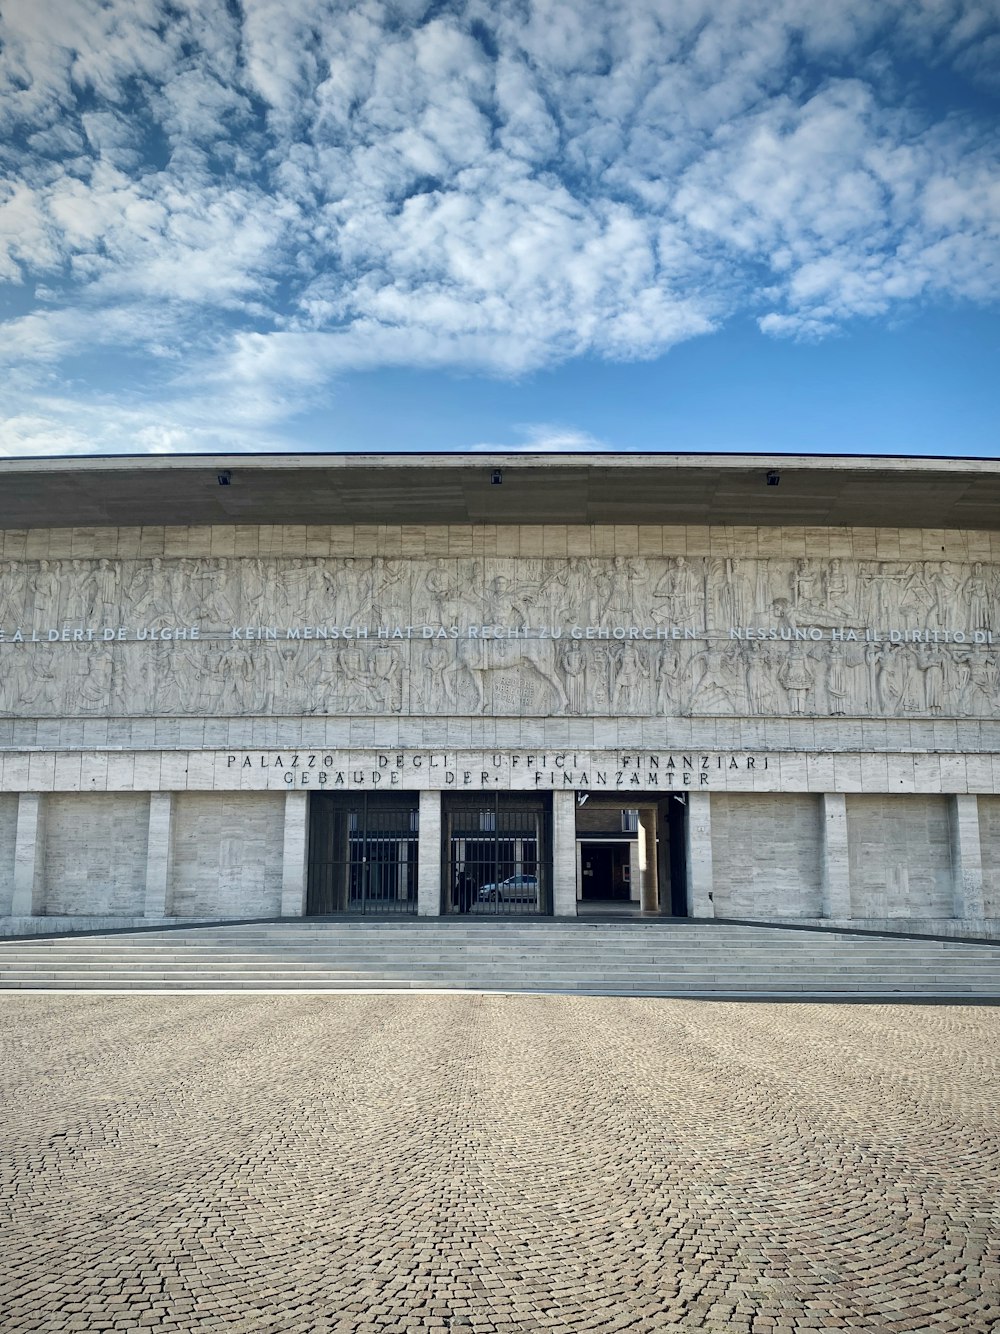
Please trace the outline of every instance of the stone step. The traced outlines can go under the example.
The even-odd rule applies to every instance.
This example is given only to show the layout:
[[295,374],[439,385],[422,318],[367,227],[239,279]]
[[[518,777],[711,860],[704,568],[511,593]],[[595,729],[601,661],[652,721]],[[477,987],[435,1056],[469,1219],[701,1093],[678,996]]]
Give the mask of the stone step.
[[1000,948],[974,943],[732,926],[651,924],[640,926],[546,922],[522,926],[416,921],[400,922],[272,923],[264,926],[194,928],[0,942],[0,988],[55,990],[402,990],[413,989],[582,992],[641,995],[711,995],[960,996],[970,1000],[1000,998]]

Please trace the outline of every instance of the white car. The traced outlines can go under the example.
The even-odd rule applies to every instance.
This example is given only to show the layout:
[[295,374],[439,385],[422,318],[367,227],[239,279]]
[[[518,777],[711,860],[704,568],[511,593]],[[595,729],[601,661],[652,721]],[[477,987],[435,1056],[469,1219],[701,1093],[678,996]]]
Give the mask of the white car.
[[478,896],[481,901],[514,900],[533,900],[537,898],[538,890],[538,878],[532,875],[519,874],[510,876],[500,882],[493,882],[482,885],[479,889]]

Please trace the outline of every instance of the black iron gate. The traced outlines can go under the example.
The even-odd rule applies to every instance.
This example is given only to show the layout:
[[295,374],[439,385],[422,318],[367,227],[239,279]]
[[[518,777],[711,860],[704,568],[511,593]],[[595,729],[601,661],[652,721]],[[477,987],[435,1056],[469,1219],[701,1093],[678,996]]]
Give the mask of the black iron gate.
[[543,915],[552,913],[551,804],[548,797],[496,792],[444,797],[442,813],[443,851],[442,912],[485,916],[508,915]]
[[417,907],[418,823],[418,795],[407,793],[361,793],[351,794],[310,794],[310,813],[307,911],[311,916],[338,913],[416,914]]

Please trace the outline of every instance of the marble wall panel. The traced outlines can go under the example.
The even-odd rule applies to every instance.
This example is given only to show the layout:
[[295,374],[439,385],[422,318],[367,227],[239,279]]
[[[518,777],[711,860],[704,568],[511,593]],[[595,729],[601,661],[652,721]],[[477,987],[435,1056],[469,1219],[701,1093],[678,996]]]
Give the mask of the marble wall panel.
[[952,917],[954,910],[955,894],[949,797],[933,795],[885,795],[868,793],[847,796],[847,820],[850,861],[851,911],[853,918]]
[[44,911],[47,916],[80,915],[142,916],[144,906],[149,799],[146,793],[53,793],[45,798],[44,829]]
[[175,796],[172,826],[172,880],[167,907],[170,915],[244,918],[277,916],[280,912],[284,838],[284,793],[184,793]]
[[771,920],[778,917],[816,917],[822,914],[821,822],[821,798],[812,795],[715,793],[712,797],[712,849],[715,916]]

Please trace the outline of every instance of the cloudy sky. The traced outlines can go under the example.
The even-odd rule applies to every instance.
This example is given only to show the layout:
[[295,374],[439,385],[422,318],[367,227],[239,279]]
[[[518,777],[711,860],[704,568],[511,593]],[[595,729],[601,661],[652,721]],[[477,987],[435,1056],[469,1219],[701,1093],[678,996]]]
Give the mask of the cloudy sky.
[[996,455],[1000,417],[1000,0],[238,0],[5,0],[0,15],[0,452],[6,455],[288,449],[706,449]]

